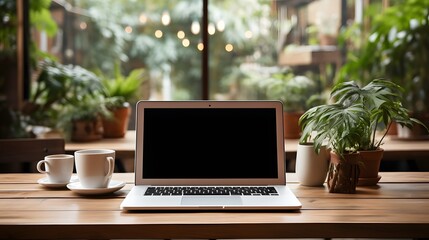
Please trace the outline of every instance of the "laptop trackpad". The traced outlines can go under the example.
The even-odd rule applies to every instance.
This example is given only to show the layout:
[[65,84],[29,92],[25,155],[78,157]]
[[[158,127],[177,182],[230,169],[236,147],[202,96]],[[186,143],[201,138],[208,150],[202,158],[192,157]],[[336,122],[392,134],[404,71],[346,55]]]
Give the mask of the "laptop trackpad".
[[181,204],[184,205],[211,206],[217,206],[238,205],[242,205],[242,201],[241,197],[237,196],[222,197],[216,196],[207,197],[189,196],[183,196],[182,199]]

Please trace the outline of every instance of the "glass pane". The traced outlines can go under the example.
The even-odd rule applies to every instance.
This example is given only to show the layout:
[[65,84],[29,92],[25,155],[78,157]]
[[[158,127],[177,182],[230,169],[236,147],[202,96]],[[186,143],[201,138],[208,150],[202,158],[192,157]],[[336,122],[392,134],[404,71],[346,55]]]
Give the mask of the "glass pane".
[[[222,1],[209,1],[209,25],[208,29],[210,36],[209,44],[210,84],[210,99],[275,99],[282,100],[286,111],[304,111],[312,105],[320,104],[324,99],[323,92],[332,84],[335,74],[341,63],[340,53],[335,41],[340,28],[341,6],[341,0],[321,0],[317,1],[305,0],[300,1],[282,0],[249,0],[243,1],[226,0]],[[325,45],[319,37],[322,33],[326,33],[335,40]],[[316,102],[307,102],[310,98]]]
[[[51,11],[60,29],[54,37],[49,37],[45,34],[34,34],[41,48],[56,56],[61,62],[80,65],[90,70],[101,72],[106,75],[113,76],[114,65],[119,62],[123,74],[128,74],[132,69],[144,68],[150,77],[143,87],[140,98],[158,100],[202,99],[202,50],[205,46],[202,42],[202,0],[160,1],[144,0],[123,1],[115,0],[68,0],[66,1],[53,1]],[[306,51],[320,50],[321,41],[317,40],[317,31],[323,31],[322,26],[329,30],[339,30],[340,0],[299,1],[283,0],[209,0],[209,86],[209,99],[279,99],[285,101],[284,97],[287,93],[279,90],[271,91],[273,80],[303,76],[312,80],[316,86],[306,95],[295,93],[303,99],[308,99],[310,94],[321,91],[332,83],[335,71],[340,62],[336,45],[323,48],[333,49],[334,55],[327,62],[317,58],[308,63],[294,62],[295,57],[285,57],[286,51],[304,46]],[[321,18],[330,12],[329,25]],[[279,81],[274,81],[275,86]]]
[[264,0],[250,0],[242,1],[227,0],[223,1],[209,1],[209,23],[208,27],[210,52],[209,50],[210,82],[210,98],[215,99],[262,99],[267,97],[260,95],[263,93],[255,89],[256,85],[246,86],[250,77],[271,71],[270,68],[277,65],[276,56],[276,47],[278,36],[276,22],[276,14],[272,9],[276,1]]
[[[98,71],[112,77],[115,64],[120,63],[122,72],[125,76],[132,70],[138,68],[144,68],[149,76],[150,81],[145,81],[140,98],[145,99],[163,100],[196,99],[201,98],[201,48],[201,38],[198,28],[202,11],[202,1],[196,0],[171,1],[167,0],[148,1],[140,0],[129,1],[107,0],[70,0],[66,1],[53,1],[51,11],[60,29],[56,36],[51,39],[42,34],[36,37],[41,47],[57,57],[62,63],[79,65],[93,71]],[[50,45],[43,45],[49,40]]]

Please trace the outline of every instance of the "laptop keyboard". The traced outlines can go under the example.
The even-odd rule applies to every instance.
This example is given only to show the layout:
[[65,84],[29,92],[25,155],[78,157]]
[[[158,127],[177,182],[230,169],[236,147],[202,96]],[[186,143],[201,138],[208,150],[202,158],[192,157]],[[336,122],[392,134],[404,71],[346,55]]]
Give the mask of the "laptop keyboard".
[[173,187],[167,186],[169,187],[148,187],[144,195],[147,196],[159,196],[164,195],[170,196],[193,195],[243,195],[250,196],[254,195],[259,196],[266,196],[279,195],[274,187]]

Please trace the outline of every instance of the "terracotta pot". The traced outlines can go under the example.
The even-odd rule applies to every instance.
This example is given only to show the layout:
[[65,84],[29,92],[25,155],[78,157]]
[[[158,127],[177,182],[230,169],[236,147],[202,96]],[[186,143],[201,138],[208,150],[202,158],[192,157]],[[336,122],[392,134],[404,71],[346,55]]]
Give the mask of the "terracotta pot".
[[319,34],[319,44],[322,46],[328,46],[337,45],[337,38],[335,36],[324,34]]
[[71,138],[72,141],[81,142],[87,142],[92,141],[99,140],[103,138],[103,124],[100,116],[96,119],[92,120],[81,120],[73,121],[72,125],[73,123]]
[[104,132],[103,136],[106,138],[123,138],[125,135],[127,131],[129,120],[129,119],[131,112],[131,108],[128,104],[127,106],[122,107],[111,110],[113,117],[110,119],[103,118],[103,122]]
[[344,154],[342,158],[334,152],[330,152],[331,158],[328,174],[327,182],[330,193],[355,193],[360,171],[359,167],[360,153]]
[[299,118],[301,117],[303,113],[301,112],[284,112],[283,116],[284,122],[284,138],[287,139],[296,139],[300,138],[301,132],[301,130],[298,123],[299,122]]
[[360,151],[360,158],[362,163],[360,166],[360,172],[358,185],[376,185],[380,179],[379,172],[380,164],[383,157],[384,151],[384,149],[379,148],[379,149],[372,151]]

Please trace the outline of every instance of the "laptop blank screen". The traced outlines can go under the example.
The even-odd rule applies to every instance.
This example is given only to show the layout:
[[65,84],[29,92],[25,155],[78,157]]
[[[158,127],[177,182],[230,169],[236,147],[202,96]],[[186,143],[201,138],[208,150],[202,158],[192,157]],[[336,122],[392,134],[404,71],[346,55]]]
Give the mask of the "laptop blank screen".
[[146,108],[144,112],[143,153],[143,161],[142,172],[145,179],[182,179],[265,178],[276,178],[278,173],[277,165],[276,118],[275,109],[259,108],[214,108],[210,109],[188,108]]

